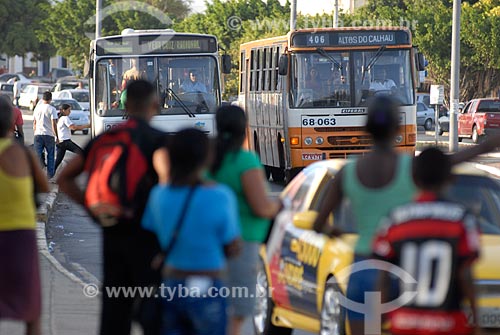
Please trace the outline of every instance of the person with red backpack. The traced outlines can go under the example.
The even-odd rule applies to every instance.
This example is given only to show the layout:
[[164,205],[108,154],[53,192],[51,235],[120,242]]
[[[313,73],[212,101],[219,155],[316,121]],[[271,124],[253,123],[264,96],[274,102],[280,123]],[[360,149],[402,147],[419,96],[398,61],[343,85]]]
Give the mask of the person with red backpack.
[[[84,206],[97,223],[102,226],[103,246],[103,284],[100,335],[116,334],[121,335],[130,334],[132,318],[137,315],[148,316],[137,320],[141,325],[145,335],[160,334],[160,319],[136,310],[138,297],[121,296],[108,296],[108,289],[115,287],[150,287],[159,285],[161,278],[159,270],[154,270],[151,266],[154,257],[161,251],[156,237],[152,232],[144,230],[141,226],[141,221],[150,190],[159,181],[152,162],[153,153],[164,144],[166,134],[151,127],[148,123],[158,110],[158,102],[153,84],[143,80],[138,80],[129,83],[127,87],[128,96],[126,110],[129,117],[125,123],[106,132],[92,140],[84,150],[84,154],[74,157],[59,174],[58,183],[61,190],[78,203]],[[75,179],[84,172],[88,173],[88,181],[84,192],[77,186]]]

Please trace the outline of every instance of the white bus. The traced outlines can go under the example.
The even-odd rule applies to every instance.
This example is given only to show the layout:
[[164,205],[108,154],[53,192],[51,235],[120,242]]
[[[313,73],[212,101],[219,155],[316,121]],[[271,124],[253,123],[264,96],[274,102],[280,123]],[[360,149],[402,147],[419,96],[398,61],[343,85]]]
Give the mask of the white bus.
[[167,132],[174,132],[187,127],[194,127],[212,135],[215,130],[214,114],[221,101],[221,72],[226,73],[230,71],[230,56],[224,55],[219,59],[219,47],[215,36],[200,34],[178,33],[172,30],[139,30],[125,29],[121,35],[99,38],[91,43],[89,70],[90,84],[90,107],[91,133],[93,137],[124,121],[126,117],[124,106],[126,99],[126,85],[131,80],[140,78],[150,81],[155,85],[160,102],[157,115],[152,120],[152,126]]

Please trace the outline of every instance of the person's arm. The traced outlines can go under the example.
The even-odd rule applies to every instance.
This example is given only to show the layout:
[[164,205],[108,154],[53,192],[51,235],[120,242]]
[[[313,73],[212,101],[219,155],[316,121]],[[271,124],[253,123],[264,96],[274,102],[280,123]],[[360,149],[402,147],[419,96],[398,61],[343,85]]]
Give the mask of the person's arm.
[[459,164],[463,162],[468,161],[482,154],[490,152],[494,150],[500,146],[500,135],[496,135],[492,136],[488,136],[482,143],[457,152],[451,155],[450,159],[453,166],[454,165]]
[[236,256],[240,253],[242,245],[241,239],[240,239],[239,218],[236,199],[234,194],[229,189],[225,195],[226,199],[222,199],[221,203],[225,203],[225,205],[220,208],[226,213],[224,213],[225,217],[221,222],[224,226],[221,226],[220,236],[222,236],[222,240],[224,252],[225,256],[229,258]]
[[48,193],[50,190],[46,175],[40,166],[40,162],[33,151],[32,150],[28,150],[29,154],[28,157],[30,160],[30,165],[32,168],[32,172],[34,183],[36,184],[37,190],[41,193]]
[[280,201],[274,201],[269,198],[266,191],[265,183],[265,175],[261,168],[255,168],[245,172],[241,177],[242,187],[247,201],[254,214],[259,217],[271,219],[276,215],[281,207]]
[[82,130],[86,129],[90,127],[90,124],[82,125],[78,125],[72,124],[68,127],[72,130]]
[[343,198],[342,184],[343,172],[342,168],[337,174],[333,180],[331,180],[327,186],[327,192],[323,200],[319,209],[318,214],[314,223],[313,228],[316,232],[321,233],[325,233],[333,235],[337,235],[341,232],[334,228],[333,231],[325,231],[325,228],[328,224],[328,218],[330,214],[339,207],[341,203]]
[[478,322],[477,303],[476,298],[476,294],[473,276],[472,275],[471,267],[470,263],[464,263],[460,269],[459,278],[461,289],[469,303],[470,308],[472,315],[472,326],[474,329],[474,335],[480,334],[480,328]]
[[84,192],[80,189],[76,183],[76,177],[82,173],[84,169],[84,158],[80,155],[75,155],[63,169],[57,179],[57,182],[60,187],[60,190],[65,193],[75,202],[83,206],[84,204]]
[[157,149],[153,154],[153,165],[156,172],[159,178],[159,184],[167,184],[169,179],[170,161],[167,148],[163,147]]

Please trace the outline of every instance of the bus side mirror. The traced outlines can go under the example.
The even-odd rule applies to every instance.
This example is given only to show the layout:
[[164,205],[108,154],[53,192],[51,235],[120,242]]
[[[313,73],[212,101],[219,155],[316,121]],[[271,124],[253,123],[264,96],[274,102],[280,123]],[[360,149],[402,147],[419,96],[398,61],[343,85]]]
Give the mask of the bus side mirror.
[[279,71],[279,75],[285,76],[286,74],[287,76],[288,68],[288,55],[284,54],[282,54],[279,59],[278,69]]
[[222,73],[227,74],[229,74],[231,71],[232,64],[231,63],[231,56],[229,55],[222,55]]
[[417,70],[420,71],[424,71],[426,67],[426,64],[424,55],[422,53],[418,52],[416,56],[417,58]]
[[83,72],[83,76],[88,78],[92,78],[93,74],[93,61],[85,60],[85,62]]

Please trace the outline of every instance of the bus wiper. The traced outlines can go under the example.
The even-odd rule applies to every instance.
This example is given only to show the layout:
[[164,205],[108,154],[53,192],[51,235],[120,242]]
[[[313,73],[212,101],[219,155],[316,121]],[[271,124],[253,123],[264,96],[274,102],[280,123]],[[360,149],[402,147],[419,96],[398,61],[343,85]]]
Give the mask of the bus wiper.
[[361,83],[363,83],[365,78],[365,75],[378,60],[386,49],[386,45],[382,45],[377,51],[375,55],[373,57],[369,62],[367,66],[363,68],[362,74],[362,78]]
[[316,50],[318,54],[319,54],[324,57],[328,59],[334,64],[341,70],[343,69],[343,68],[342,64],[341,64],[331,56],[323,49],[321,48],[317,48]]
[[189,109],[184,103],[176,94],[171,88],[167,88],[166,90],[182,108],[189,117],[196,117],[196,115],[189,110]]

